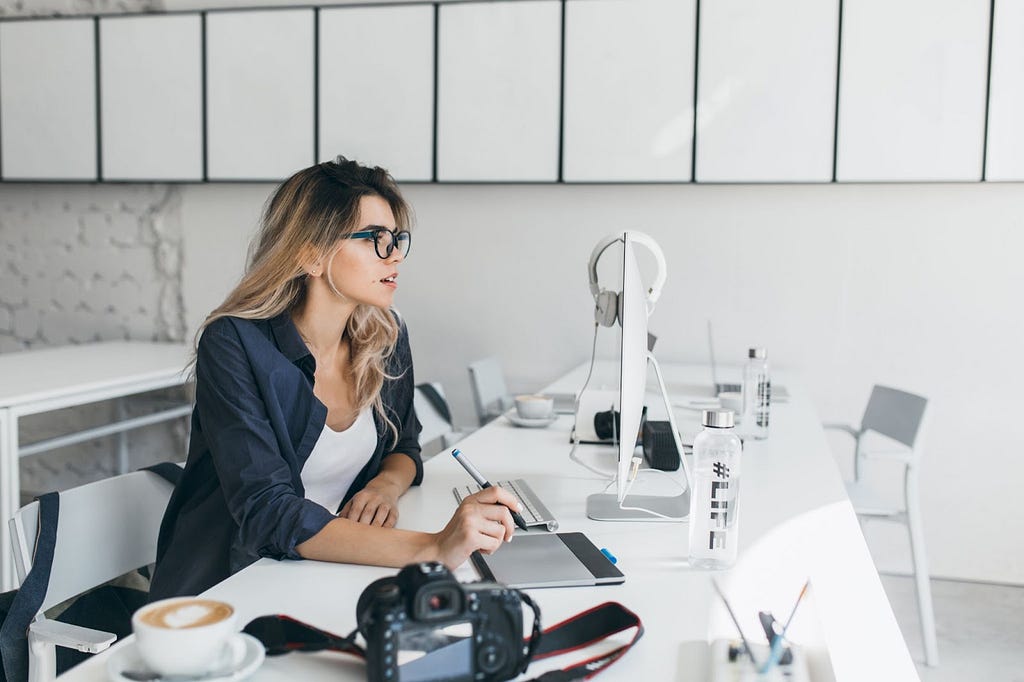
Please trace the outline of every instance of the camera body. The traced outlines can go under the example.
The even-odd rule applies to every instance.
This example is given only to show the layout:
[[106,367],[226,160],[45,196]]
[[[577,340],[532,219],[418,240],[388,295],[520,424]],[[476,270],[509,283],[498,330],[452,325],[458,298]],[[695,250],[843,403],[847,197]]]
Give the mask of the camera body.
[[[459,583],[442,563],[425,562],[406,566],[395,576],[377,580],[365,589],[358,600],[356,616],[359,630],[366,641],[367,678],[369,682],[425,682],[443,680],[465,682],[510,680],[526,670],[532,651],[523,638],[523,598],[517,590],[493,582]],[[535,612],[535,630],[540,626]]]

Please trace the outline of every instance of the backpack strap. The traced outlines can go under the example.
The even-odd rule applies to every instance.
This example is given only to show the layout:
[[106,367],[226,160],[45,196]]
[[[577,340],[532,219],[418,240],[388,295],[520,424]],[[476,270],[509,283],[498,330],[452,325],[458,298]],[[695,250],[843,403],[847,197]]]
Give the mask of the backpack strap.
[[181,479],[183,474],[183,468],[177,464],[170,462],[161,462],[153,465],[141,468],[140,471],[149,471],[156,474],[176,487]]
[[47,593],[55,548],[59,515],[59,493],[52,492],[39,496],[39,523],[32,565],[21,586],[14,597],[11,607],[0,629],[0,649],[5,677],[8,682],[20,682],[28,679],[29,664],[28,641],[28,628],[38,613]]

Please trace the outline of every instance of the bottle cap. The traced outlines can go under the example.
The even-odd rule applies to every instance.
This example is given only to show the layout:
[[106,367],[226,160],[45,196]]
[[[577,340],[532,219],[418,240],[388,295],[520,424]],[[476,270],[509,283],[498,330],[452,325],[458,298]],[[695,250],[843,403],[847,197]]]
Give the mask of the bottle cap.
[[763,348],[750,348],[748,352],[748,358],[766,359],[766,350]]
[[727,409],[702,410],[702,423],[704,427],[721,428],[730,428],[734,427],[734,411]]

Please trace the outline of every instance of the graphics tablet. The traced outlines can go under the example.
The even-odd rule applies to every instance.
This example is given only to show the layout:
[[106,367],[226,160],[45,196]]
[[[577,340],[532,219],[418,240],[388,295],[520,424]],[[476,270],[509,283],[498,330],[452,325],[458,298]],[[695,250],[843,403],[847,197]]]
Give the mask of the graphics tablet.
[[512,542],[506,543],[492,555],[485,555],[475,552],[470,556],[474,566],[482,579],[494,581],[516,588],[531,588],[584,586],[622,583],[626,578],[593,543],[582,533],[540,534],[516,534]]

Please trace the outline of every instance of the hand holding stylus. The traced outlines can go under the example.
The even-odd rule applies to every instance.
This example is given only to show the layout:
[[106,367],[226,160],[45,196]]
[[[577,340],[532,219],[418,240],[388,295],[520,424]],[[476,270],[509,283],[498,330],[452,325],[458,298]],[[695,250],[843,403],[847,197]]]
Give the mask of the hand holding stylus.
[[[465,469],[479,486],[483,489],[491,488],[492,484],[479,472],[462,452],[457,448],[452,450],[452,455]],[[516,526],[525,531],[529,529],[520,513],[520,508],[517,502],[515,506],[507,505]]]

